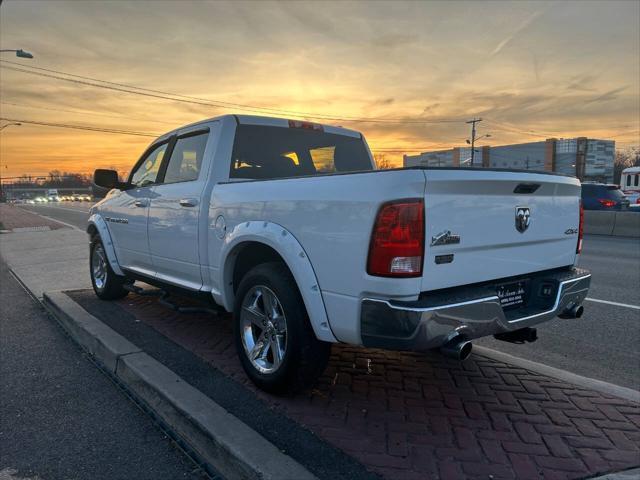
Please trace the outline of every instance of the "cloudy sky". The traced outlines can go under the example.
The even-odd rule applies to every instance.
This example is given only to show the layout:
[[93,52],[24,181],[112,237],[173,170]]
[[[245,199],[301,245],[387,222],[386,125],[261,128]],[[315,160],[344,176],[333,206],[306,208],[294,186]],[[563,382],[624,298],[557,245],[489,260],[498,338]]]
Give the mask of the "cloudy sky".
[[[478,133],[493,135],[486,144],[497,145],[555,137],[585,136],[615,139],[619,147],[640,144],[640,2],[379,2],[234,2],[20,1],[4,0],[0,8],[0,48],[24,48],[36,56],[28,61],[3,52],[0,73],[1,100],[0,109],[2,118],[159,134],[185,123],[221,114],[266,109],[294,112],[278,115],[294,118],[334,117],[329,122],[363,131],[373,150],[393,162],[401,162],[401,153],[462,145],[470,132],[464,121],[478,115],[484,119]],[[2,176],[46,173],[52,169],[85,172],[107,165],[126,172],[152,138],[23,124],[5,129],[0,136]],[[141,95],[91,85],[99,82],[37,69],[44,76],[16,70],[25,68],[7,62],[207,100],[176,101]],[[73,83],[50,76],[76,79]]]

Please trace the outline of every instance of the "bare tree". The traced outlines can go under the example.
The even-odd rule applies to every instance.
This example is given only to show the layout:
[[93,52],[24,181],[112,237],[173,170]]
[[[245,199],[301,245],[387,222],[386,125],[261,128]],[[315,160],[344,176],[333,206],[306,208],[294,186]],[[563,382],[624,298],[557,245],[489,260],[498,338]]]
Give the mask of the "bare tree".
[[621,174],[624,169],[633,166],[640,166],[640,146],[633,146],[622,150],[618,150],[615,152],[614,167],[614,183],[620,184]]
[[394,168],[390,161],[386,158],[385,154],[374,154],[374,160],[376,164],[378,170],[389,169]]

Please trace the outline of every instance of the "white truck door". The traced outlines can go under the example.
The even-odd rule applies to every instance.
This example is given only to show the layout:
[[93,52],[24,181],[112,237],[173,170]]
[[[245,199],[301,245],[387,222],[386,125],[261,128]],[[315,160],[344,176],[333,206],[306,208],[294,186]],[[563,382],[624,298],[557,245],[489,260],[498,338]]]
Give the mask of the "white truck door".
[[109,228],[120,265],[136,272],[150,276],[155,274],[150,254],[147,233],[147,226],[150,198],[152,187],[157,180],[164,157],[169,145],[169,140],[165,140],[150,147],[143,155],[133,169],[129,179],[132,188],[121,192],[109,202],[108,210],[103,214]]
[[[186,133],[180,134],[176,137],[168,160],[161,173],[161,181],[154,186],[150,200],[148,234],[150,251],[157,278],[172,284],[195,290],[202,288],[202,278],[200,270],[199,241],[201,198],[207,182],[207,174],[208,166],[205,161],[205,150],[209,136],[209,128],[200,128]],[[208,205],[204,205],[206,215]]]

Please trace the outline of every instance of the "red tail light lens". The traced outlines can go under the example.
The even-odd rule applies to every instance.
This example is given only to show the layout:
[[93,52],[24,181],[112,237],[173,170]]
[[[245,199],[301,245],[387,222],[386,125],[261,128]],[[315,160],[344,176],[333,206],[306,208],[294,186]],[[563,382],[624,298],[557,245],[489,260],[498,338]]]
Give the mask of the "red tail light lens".
[[578,241],[576,251],[577,254],[580,254],[582,249],[584,229],[584,210],[583,206],[582,201],[580,201],[579,212],[579,222],[578,237]]
[[640,195],[636,200],[635,204],[636,202],[636,204],[640,204]]
[[608,199],[598,199],[598,201],[600,204],[606,208],[610,208],[615,206],[616,202],[612,200]]
[[422,199],[413,199],[390,202],[385,204],[379,210],[371,237],[367,269],[368,275],[391,277],[416,277],[421,275],[424,251],[424,204]]

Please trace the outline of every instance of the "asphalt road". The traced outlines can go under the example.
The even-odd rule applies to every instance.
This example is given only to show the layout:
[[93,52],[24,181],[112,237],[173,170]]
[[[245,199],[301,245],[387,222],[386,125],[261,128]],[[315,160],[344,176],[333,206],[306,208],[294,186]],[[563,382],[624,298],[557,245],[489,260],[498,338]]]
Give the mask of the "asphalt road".
[[[584,248],[580,260],[580,266],[591,270],[593,275],[589,299],[584,303],[585,313],[581,319],[571,320],[556,319],[538,326],[538,341],[532,344],[518,345],[497,341],[492,338],[481,339],[476,343],[520,357],[589,377],[640,390],[640,296],[640,240],[626,238],[590,235],[585,237]],[[85,229],[90,204],[73,202],[53,205],[41,205],[25,207],[36,212]],[[601,301],[619,303],[624,305],[607,304]]]
[[36,205],[20,205],[20,207],[33,211],[37,213],[63,222],[77,227],[83,230],[86,228],[89,210],[91,205],[89,202],[63,202],[63,203]]
[[161,430],[98,370],[78,347],[68,339],[56,322],[50,319],[40,305],[28,295],[9,273],[5,264],[0,262],[0,374],[2,385],[0,391],[0,478],[69,479],[188,479],[204,478],[197,466],[173,446]]
[[[588,299],[584,304],[585,312],[582,318],[567,320],[557,318],[549,322],[537,326],[539,339],[533,344],[516,345],[498,341],[492,338],[482,339],[476,343],[504,352],[585,376],[640,390],[640,240],[627,238],[591,235],[585,237],[584,246],[579,265],[592,271],[592,281]],[[601,303],[601,300],[629,305],[624,306]]]

